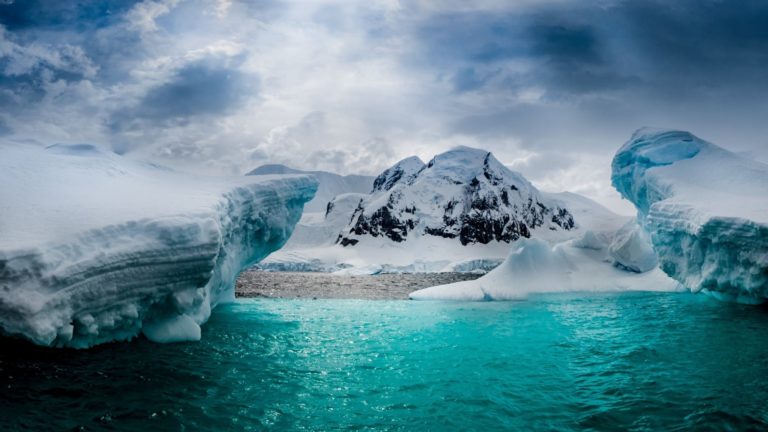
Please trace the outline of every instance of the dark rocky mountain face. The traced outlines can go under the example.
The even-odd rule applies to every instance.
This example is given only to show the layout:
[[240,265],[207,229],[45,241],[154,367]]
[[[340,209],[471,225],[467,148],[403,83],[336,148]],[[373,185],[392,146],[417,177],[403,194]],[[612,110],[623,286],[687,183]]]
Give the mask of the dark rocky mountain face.
[[407,182],[413,179],[425,166],[423,162],[417,157],[409,157],[399,162],[375,178],[373,185],[372,193],[389,191],[396,185],[401,182]]
[[486,244],[493,241],[511,242],[523,237],[531,237],[536,229],[569,230],[575,227],[573,216],[566,208],[544,202],[539,193],[526,179],[503,166],[490,153],[468,148],[460,148],[437,156],[427,165],[402,161],[376,178],[371,196],[362,200],[354,211],[349,224],[339,236],[337,243],[347,246],[356,244],[362,236],[385,237],[396,242],[403,242],[415,235],[428,235],[457,239],[464,245],[475,243]]

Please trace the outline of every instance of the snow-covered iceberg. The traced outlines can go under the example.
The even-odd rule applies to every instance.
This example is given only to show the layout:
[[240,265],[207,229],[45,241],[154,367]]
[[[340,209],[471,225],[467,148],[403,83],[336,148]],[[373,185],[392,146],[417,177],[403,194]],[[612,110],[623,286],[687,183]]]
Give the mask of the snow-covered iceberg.
[[688,132],[641,129],[616,153],[612,165],[612,181],[617,190],[637,207],[639,222],[649,233],[662,270],[694,292],[705,291],[721,297],[749,303],[763,302],[768,296],[768,165],[741,156],[702,140]]
[[[410,298],[416,300],[455,300],[470,301],[522,299],[533,293],[608,291],[677,291],[680,285],[655,267],[649,271],[641,272],[630,271],[611,257],[610,246],[615,239],[605,232],[586,231],[581,237],[553,245],[540,239],[522,239],[515,243],[511,252],[503,263],[479,279],[426,288],[410,294]],[[631,247],[636,248],[629,256],[639,256],[637,250],[648,249],[635,241]]]
[[267,176],[201,180],[152,165],[136,162],[86,145],[39,147],[30,145],[0,144],[0,328],[4,334],[20,336],[42,345],[84,347],[108,341],[129,339],[142,332],[150,339],[161,342],[200,339],[200,325],[208,319],[212,306],[234,298],[234,282],[240,270],[284,245],[301,215],[303,204],[313,198],[317,182],[308,176]]

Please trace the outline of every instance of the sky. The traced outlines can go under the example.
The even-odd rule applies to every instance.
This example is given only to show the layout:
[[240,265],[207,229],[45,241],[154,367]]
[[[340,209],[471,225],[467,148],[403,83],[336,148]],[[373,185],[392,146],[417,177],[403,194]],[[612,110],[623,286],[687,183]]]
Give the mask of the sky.
[[689,130],[704,139],[765,162],[768,155],[768,1],[555,0],[481,1],[337,0],[159,0],[131,1],[0,0],[0,139],[46,145],[57,143],[90,143],[132,157],[206,175],[239,175],[265,163],[283,163],[295,168],[325,170],[346,174],[376,174],[401,159],[414,154],[426,160],[459,144],[486,149],[544,190],[580,192],[625,215],[633,210],[610,186],[610,161],[616,150],[641,126]]

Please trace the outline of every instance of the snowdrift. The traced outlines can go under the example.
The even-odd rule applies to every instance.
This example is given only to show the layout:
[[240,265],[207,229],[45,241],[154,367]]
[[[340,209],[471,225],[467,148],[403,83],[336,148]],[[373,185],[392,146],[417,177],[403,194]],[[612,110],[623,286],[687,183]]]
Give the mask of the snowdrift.
[[702,140],[687,132],[640,129],[615,155],[612,165],[612,181],[617,190],[637,207],[639,222],[648,231],[662,270],[694,292],[705,291],[718,297],[749,303],[762,303],[768,296],[768,165],[750,160]]
[[109,341],[130,339],[142,332],[150,339],[161,342],[200,339],[200,327],[216,304],[234,299],[234,280],[243,267],[252,264],[283,245],[301,216],[303,204],[313,198],[317,184],[307,176],[267,176],[203,180],[147,164],[134,162],[86,145],[41,147],[5,144],[0,145],[0,176],[3,186],[0,190],[0,327],[5,334],[20,336],[40,345],[83,347]]

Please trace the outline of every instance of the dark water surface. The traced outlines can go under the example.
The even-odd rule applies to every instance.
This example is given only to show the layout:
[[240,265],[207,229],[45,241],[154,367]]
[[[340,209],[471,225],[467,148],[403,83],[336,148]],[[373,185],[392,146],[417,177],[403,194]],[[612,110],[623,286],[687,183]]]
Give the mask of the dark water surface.
[[768,426],[768,310],[722,303],[699,295],[659,293],[626,293],[622,294],[577,294],[538,296],[522,302],[485,303],[337,300],[243,300],[216,310],[199,343],[156,345],[142,339],[80,351],[43,349],[8,340],[0,341],[0,430],[261,430],[674,430],[765,430]]

